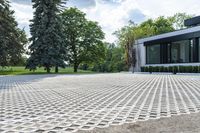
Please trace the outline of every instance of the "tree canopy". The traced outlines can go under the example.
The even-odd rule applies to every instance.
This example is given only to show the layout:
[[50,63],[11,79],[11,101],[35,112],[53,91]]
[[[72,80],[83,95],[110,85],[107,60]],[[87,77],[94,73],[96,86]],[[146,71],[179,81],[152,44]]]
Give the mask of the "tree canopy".
[[67,48],[68,50],[68,54],[67,56],[71,65],[72,63],[74,67],[74,72],[77,72],[78,66],[83,62],[92,62],[100,60],[104,55],[105,54],[103,42],[102,40],[104,39],[104,34],[101,28],[98,24],[97,22],[90,21],[86,19],[85,14],[76,8],[71,8],[64,10],[64,12],[60,15],[62,16],[64,33],[65,37],[65,41],[68,46]]
[[17,27],[18,25],[14,17],[14,11],[10,9],[10,4],[8,0],[1,0],[0,3],[0,66],[6,66],[13,65],[17,64],[22,57],[22,55],[24,52],[24,46],[27,42],[26,36],[25,32]]
[[128,67],[135,67],[130,65],[134,65],[136,61],[134,48],[133,47],[134,44],[136,39],[138,39],[148,37],[155,35],[158,35],[164,33],[171,32],[178,29],[182,29],[185,28],[184,25],[184,20],[192,17],[194,15],[188,15],[185,13],[178,13],[173,16],[169,17],[167,17],[161,16],[155,19],[149,19],[145,21],[140,24],[134,24],[134,22],[130,21],[130,23],[126,26],[123,27],[119,30],[114,33],[117,37],[118,39],[117,44],[121,46],[124,50],[126,65],[127,63]]
[[177,30],[181,29],[186,28],[184,24],[184,21],[187,19],[194,17],[194,15],[190,15],[185,13],[177,13],[173,16],[169,17],[168,16],[169,22],[170,20],[175,30]]

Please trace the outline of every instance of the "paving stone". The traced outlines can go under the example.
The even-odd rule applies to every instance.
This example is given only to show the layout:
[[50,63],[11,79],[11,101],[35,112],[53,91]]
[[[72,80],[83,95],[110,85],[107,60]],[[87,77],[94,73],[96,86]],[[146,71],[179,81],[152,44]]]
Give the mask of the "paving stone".
[[43,133],[66,132],[75,132],[79,130],[91,130],[96,127],[103,128],[113,125],[120,125],[126,123],[130,123],[138,121],[145,121],[151,119],[157,119],[163,117],[170,117],[175,115],[195,113],[199,112],[200,108],[200,80],[199,75],[166,75],[158,74],[154,75],[144,74],[138,74],[121,73],[117,74],[105,74],[83,75],[37,75],[15,76],[0,76],[0,132],[4,133],[11,132],[34,132]]

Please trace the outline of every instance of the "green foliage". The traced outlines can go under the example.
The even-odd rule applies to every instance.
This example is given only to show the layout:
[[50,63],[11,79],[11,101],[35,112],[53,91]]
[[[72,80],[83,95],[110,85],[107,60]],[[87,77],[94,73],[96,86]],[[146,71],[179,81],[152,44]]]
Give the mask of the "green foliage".
[[166,67],[163,66],[159,67],[159,72],[165,72],[165,68]]
[[22,57],[22,55],[24,52],[24,46],[27,42],[26,36],[24,30],[22,30],[17,27],[17,23],[14,17],[14,11],[10,10],[10,4],[8,0],[1,0],[0,3],[0,66],[4,66],[13,65],[17,64]]
[[[28,74],[28,75],[32,74],[36,75],[34,74],[46,74],[46,72],[43,67],[39,68],[38,69],[34,71],[30,71],[24,68],[24,66],[16,66],[12,67],[0,67],[0,75],[24,75]],[[59,74],[76,74],[73,72],[73,68],[71,67],[67,67],[65,68],[60,68]],[[94,73],[94,72],[87,70],[82,70],[78,69],[78,74],[87,74]],[[52,72],[51,74],[53,74]]]
[[[178,13],[171,17],[167,17],[161,16],[155,19],[149,19],[145,21],[138,25],[133,22],[130,21],[129,25],[123,27],[119,30],[114,33],[117,36],[118,40],[118,45],[121,45],[124,50],[124,54],[126,58],[126,62],[128,66],[129,67],[133,66],[134,68],[136,61],[135,56],[134,56],[136,53],[133,54],[133,50],[135,42],[135,40],[142,38],[148,37],[161,34],[164,33],[171,32],[177,29],[181,29],[184,28],[184,20],[188,18],[192,17],[192,15],[188,15],[184,13]],[[159,71],[156,69],[155,67],[156,71]]]
[[104,72],[113,72],[128,71],[128,68],[125,62],[124,53],[123,55],[123,50],[120,46],[116,46],[113,44],[106,44],[106,56],[104,61],[100,62],[99,62],[92,64],[91,65],[93,71]]
[[179,73],[200,73],[200,66],[171,66],[167,67],[161,66],[148,66],[146,67],[141,67],[141,71],[144,72],[151,72],[149,73],[156,72],[170,72],[174,74]]
[[152,73],[153,71],[153,67],[151,66],[149,66],[149,72]]
[[118,45],[122,47],[120,48],[123,48],[125,57],[125,60],[128,67],[134,67],[136,62],[136,59],[135,54],[133,50],[133,45],[135,44],[135,40],[137,39],[138,30],[137,25],[133,24],[135,23],[131,23],[127,26],[123,27],[119,30],[114,33],[117,36],[118,40]]
[[173,66],[169,66],[168,69],[169,71],[167,72],[172,72],[173,74]]
[[157,18],[153,20],[154,19],[149,19],[143,22],[139,25],[138,25],[134,28],[136,33],[135,32],[136,37],[135,38],[137,39],[151,36],[160,34],[170,32],[175,30],[173,26],[172,20],[169,19],[164,17],[165,16],[161,16]]
[[184,20],[194,17],[194,15],[189,15],[185,13],[176,13],[174,16],[168,17],[168,20],[172,23],[174,28],[177,30],[181,29],[186,28],[184,24]]
[[150,72],[149,67],[144,67],[144,71],[147,72],[149,72],[149,70]]
[[63,26],[66,43],[68,46],[68,56],[70,63],[74,65],[74,71],[76,72],[79,65],[83,62],[91,63],[94,62],[100,62],[105,56],[105,49],[104,44],[102,41],[104,38],[104,33],[103,33],[101,28],[98,24],[97,22],[90,21],[86,19],[85,14],[76,8],[71,8],[64,10],[64,11],[61,15],[63,22]]
[[153,68],[154,72],[160,72],[159,69],[160,71],[160,67],[158,66],[153,67],[154,69]]
[[200,72],[200,66],[197,68],[199,68],[198,71],[199,74]]
[[192,72],[194,73],[198,73],[199,69],[198,71],[198,66],[193,66],[193,68]]
[[173,74],[177,74],[178,70],[178,66],[173,66]]
[[169,72],[169,68],[168,67],[164,67],[164,71],[162,72]]
[[64,61],[66,58],[66,43],[64,43],[64,39],[62,23],[61,18],[58,14],[60,13],[61,6],[62,2],[61,0],[32,0],[33,4],[33,8],[35,9],[33,20],[31,20],[30,30],[32,37],[30,38],[31,44],[29,47],[30,51],[30,57],[28,60],[26,68],[31,70],[35,70],[38,67],[44,67],[47,71],[49,74],[51,67],[63,67],[64,69],[65,65]]
[[179,66],[179,72],[182,73],[186,72],[185,66]]
[[141,67],[141,72],[145,72],[145,67]]

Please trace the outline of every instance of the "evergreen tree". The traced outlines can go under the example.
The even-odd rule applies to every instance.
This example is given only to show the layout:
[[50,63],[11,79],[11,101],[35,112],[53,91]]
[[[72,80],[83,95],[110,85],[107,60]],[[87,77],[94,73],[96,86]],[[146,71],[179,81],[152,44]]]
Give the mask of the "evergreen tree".
[[66,48],[63,37],[61,16],[59,16],[61,5],[62,7],[62,1],[60,0],[32,0],[33,4],[33,8],[35,9],[34,16],[33,20],[31,20],[30,30],[32,37],[30,38],[31,44],[29,47],[30,51],[30,58],[28,59],[26,68],[31,69],[29,70],[34,70],[38,67],[44,67],[47,71],[49,73],[51,69],[51,67],[56,67],[55,71],[58,72],[58,67],[65,67],[65,63],[64,62],[66,54]]
[[14,11],[10,10],[9,0],[1,0],[0,3],[0,66],[5,66],[17,64],[20,59],[22,58],[22,54],[24,51],[24,46],[27,42],[25,32],[17,27],[17,23],[13,15],[14,15]]

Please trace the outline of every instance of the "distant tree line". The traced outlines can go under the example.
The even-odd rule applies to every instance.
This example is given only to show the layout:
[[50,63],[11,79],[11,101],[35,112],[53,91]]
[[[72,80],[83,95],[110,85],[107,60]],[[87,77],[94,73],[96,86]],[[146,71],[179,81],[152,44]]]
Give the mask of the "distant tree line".
[[[57,73],[60,68],[64,68],[67,66],[73,66],[76,73],[78,69],[91,70],[101,72],[114,72],[127,71],[136,62],[134,50],[132,50],[136,39],[147,37],[180,29],[185,28],[183,23],[186,18],[192,17],[192,15],[188,15],[184,13],[178,13],[171,17],[167,17],[162,16],[155,19],[149,19],[140,24],[136,24],[130,20],[129,24],[114,33],[118,39],[117,43],[113,44],[104,42],[104,34],[101,28],[97,22],[91,21],[86,18],[86,14],[75,8],[63,8],[67,0],[32,0],[34,11],[34,16],[31,21],[30,28],[31,38],[27,39],[24,29],[18,29],[18,25],[14,17],[14,12],[10,8],[10,4],[8,0],[1,0],[0,3],[0,66],[5,67],[5,66],[24,65],[27,69],[35,71],[39,67],[44,67],[48,74],[53,69]],[[29,42],[28,49],[26,48]]]

